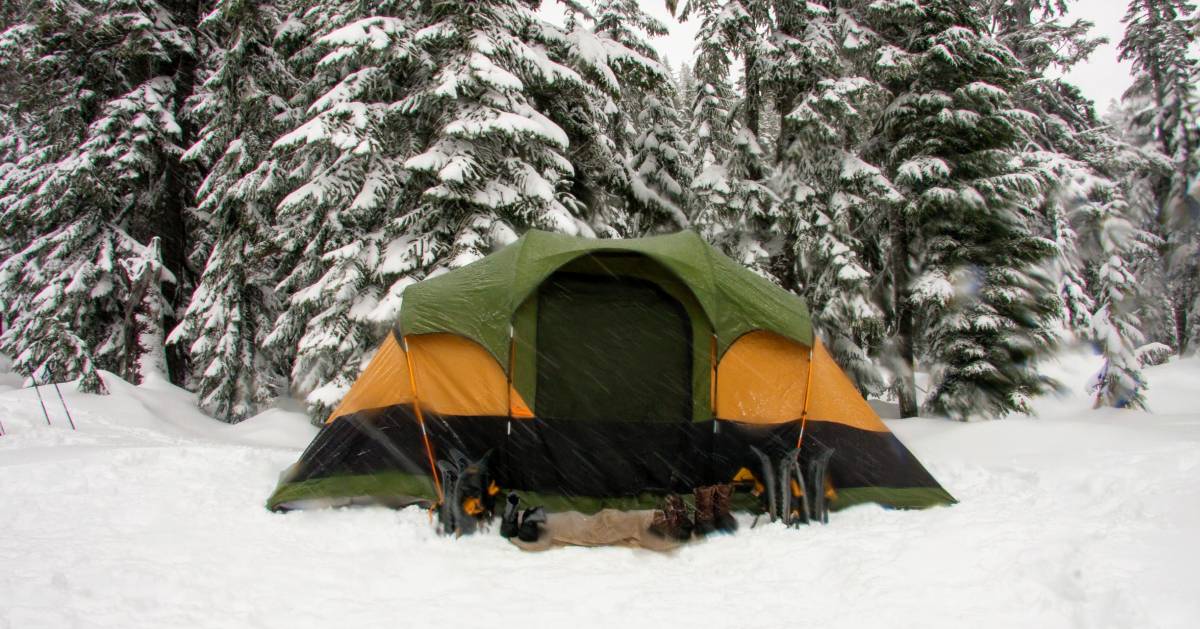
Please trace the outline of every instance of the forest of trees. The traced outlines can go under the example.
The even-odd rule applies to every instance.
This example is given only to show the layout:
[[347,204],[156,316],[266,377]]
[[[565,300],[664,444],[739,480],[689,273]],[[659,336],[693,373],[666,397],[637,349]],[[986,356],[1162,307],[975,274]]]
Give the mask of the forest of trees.
[[[605,239],[693,229],[734,258],[808,300],[821,338],[864,392],[897,400],[904,416],[925,412],[963,420],[1025,411],[1031,398],[1056,387],[1039,365],[1064,343],[1091,342],[1106,360],[1092,391],[1099,405],[1141,407],[1144,363],[1195,351],[1200,342],[1200,145],[1196,7],[1186,0],[1129,0],[1119,51],[1132,65],[1135,83],[1106,115],[1061,76],[1101,44],[1088,23],[1067,19],[1067,0],[659,0],[700,28],[694,59],[670,68],[649,40],[667,29],[635,0],[565,0],[561,24],[544,18],[534,0],[10,0],[0,9],[0,345],[21,373],[42,379],[82,378],[83,388],[103,393],[102,368],[134,382],[160,377],[197,392],[203,410],[224,421],[244,420],[283,394],[303,397],[318,418],[339,400],[398,314],[405,286],[487,255],[531,227]],[[930,378],[919,397],[914,373]]]

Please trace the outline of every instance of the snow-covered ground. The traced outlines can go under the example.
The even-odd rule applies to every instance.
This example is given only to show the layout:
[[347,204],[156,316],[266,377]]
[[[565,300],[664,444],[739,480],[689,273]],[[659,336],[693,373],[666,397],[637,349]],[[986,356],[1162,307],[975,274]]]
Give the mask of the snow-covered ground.
[[1005,627],[1200,627],[1200,360],[1184,360],[1149,369],[1151,413],[1091,409],[1080,388],[1096,365],[1084,356],[1065,357],[1058,370],[1075,394],[1039,402],[1040,417],[965,424],[936,420],[893,420],[888,423],[962,504],[923,512],[889,511],[866,505],[835,514],[829,526],[790,530],[774,524],[711,539],[668,555],[614,548],[524,553],[495,535],[450,539],[437,537],[423,511],[374,508],[272,514],[262,507],[281,469],[291,463],[316,432],[296,410],[273,409],[234,427],[218,423],[196,411],[192,395],[161,383],[135,387],[108,376],[111,397],[90,396],[62,387],[79,430],[72,432],[52,387],[42,391],[54,425],[47,426],[34,392],[8,373],[0,378],[0,544],[0,629],[91,627],[592,627]]

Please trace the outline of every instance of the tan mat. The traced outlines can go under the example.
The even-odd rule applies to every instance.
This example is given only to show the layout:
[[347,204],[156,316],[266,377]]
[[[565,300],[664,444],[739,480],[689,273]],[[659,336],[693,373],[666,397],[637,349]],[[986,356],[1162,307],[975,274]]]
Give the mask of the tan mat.
[[660,551],[672,551],[686,543],[661,537],[648,531],[655,511],[649,510],[625,511],[614,509],[604,509],[593,515],[587,515],[577,512],[549,513],[537,542],[524,542],[514,537],[510,540],[523,550],[540,551],[563,546],[620,546]]

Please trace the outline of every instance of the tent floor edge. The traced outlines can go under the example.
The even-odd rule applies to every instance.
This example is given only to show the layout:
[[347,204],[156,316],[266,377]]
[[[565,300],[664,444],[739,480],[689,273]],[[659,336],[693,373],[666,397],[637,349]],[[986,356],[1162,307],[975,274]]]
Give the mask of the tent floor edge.
[[402,507],[417,504],[431,505],[438,499],[431,477],[392,471],[379,473],[334,476],[280,484],[267,501],[266,506],[270,511],[283,511],[316,507],[376,504],[385,506]]
[[845,487],[836,489],[836,496],[829,501],[830,511],[839,511],[862,504],[877,504],[886,508],[899,509],[923,509],[941,506],[949,506],[959,502],[941,487],[905,487],[901,488],[883,487]]

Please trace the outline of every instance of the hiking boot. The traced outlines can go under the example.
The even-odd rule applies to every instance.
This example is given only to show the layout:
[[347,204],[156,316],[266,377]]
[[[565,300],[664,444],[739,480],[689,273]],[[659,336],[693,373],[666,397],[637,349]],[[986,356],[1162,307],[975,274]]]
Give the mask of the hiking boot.
[[664,508],[660,511],[656,511],[649,529],[653,533],[661,537],[683,541],[690,538],[692,530],[692,524],[688,517],[687,510],[682,498],[675,494],[670,494],[665,499]]
[[714,525],[717,530],[724,532],[732,532],[737,530],[737,522],[731,512],[731,502],[734,488],[732,484],[721,484],[713,487],[713,515]]
[[715,486],[703,486],[694,489],[695,505],[695,531],[700,535],[707,535],[715,530],[714,517],[714,496]]

